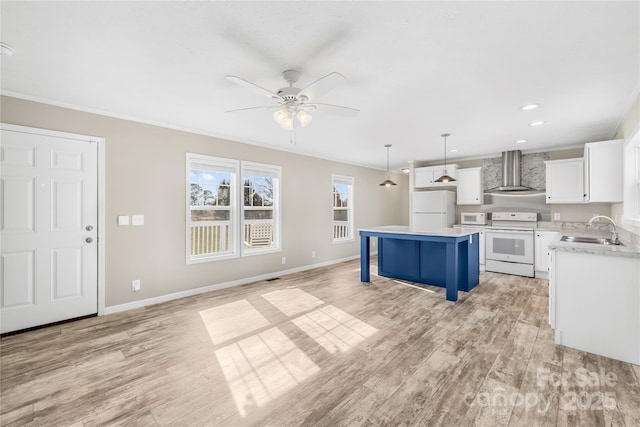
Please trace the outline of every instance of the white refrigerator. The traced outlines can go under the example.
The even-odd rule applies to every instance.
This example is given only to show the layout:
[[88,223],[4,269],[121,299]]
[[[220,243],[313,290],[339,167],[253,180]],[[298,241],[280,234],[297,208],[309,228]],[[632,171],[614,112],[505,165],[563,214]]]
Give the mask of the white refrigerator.
[[455,220],[455,192],[451,191],[423,191],[419,192],[413,192],[412,207],[412,226],[414,231],[427,231],[453,227]]

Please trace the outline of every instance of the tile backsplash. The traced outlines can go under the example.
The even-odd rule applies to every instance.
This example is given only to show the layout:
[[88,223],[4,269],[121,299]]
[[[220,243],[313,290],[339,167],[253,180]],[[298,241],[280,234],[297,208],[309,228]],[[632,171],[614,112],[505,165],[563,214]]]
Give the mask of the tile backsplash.
[[[521,185],[529,187],[538,190],[545,190],[545,166],[544,161],[549,160],[549,154],[545,152],[541,153],[523,154],[521,158]],[[488,190],[502,185],[502,157],[484,159],[483,164],[483,189]]]

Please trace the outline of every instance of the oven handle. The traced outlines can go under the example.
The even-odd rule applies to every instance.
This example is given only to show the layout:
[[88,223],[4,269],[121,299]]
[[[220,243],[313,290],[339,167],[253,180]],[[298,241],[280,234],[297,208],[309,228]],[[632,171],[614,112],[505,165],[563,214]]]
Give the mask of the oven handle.
[[518,230],[490,229],[486,229],[486,233],[490,233],[511,234],[529,234],[533,235],[533,231],[527,230]]

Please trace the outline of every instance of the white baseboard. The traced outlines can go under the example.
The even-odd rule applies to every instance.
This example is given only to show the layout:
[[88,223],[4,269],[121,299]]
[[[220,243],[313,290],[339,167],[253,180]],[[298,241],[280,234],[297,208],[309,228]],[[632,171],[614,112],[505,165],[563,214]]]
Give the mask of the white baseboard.
[[[228,282],[219,283],[198,288],[159,296],[155,297],[107,307],[103,310],[105,315],[126,311],[190,296],[227,288],[265,280],[285,275],[322,267],[357,259],[361,256],[355,255],[349,257],[312,264],[294,268],[252,277],[244,278]],[[377,254],[377,252],[371,254]]]

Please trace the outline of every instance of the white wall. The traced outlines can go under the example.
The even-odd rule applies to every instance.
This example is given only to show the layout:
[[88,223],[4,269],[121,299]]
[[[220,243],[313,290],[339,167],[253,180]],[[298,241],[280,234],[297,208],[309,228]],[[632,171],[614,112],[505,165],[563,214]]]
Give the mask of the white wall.
[[[106,138],[106,307],[114,306],[202,287],[358,255],[360,241],[332,244],[331,174],[352,175],[355,179],[355,227],[391,224],[408,224],[408,178],[401,174],[393,174],[392,178],[398,185],[387,189],[378,185],[385,177],[384,171],[314,158],[277,150],[200,135],[8,97],[1,97],[1,122]],[[278,165],[282,166],[282,252],[229,260],[187,265],[185,261],[185,152],[191,152]],[[145,225],[141,227],[119,227],[116,222],[117,215],[145,214]],[[141,279],[142,289],[137,294],[131,291],[132,279]],[[286,266],[281,263],[282,255],[287,257]],[[316,251],[316,259],[311,258],[311,251]]]

